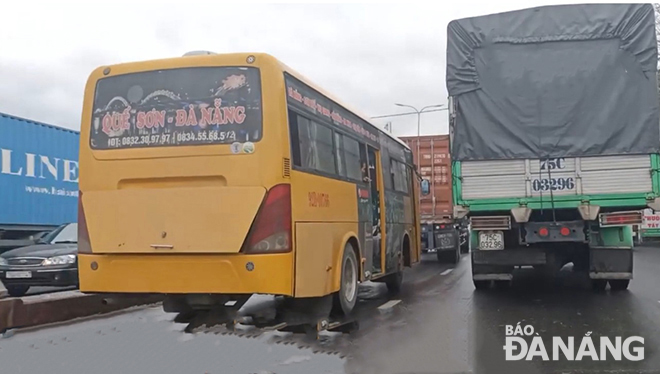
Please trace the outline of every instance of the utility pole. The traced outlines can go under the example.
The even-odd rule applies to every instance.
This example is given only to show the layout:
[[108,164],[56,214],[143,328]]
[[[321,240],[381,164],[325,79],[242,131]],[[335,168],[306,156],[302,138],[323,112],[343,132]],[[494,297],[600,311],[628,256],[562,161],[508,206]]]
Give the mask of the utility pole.
[[420,156],[420,148],[421,126],[421,114],[427,109],[443,107],[445,105],[441,104],[432,105],[424,107],[420,110],[419,110],[414,107],[410,105],[404,104],[396,103],[394,104],[398,106],[411,108],[412,110],[416,112],[417,116],[417,162],[420,163],[421,161]]

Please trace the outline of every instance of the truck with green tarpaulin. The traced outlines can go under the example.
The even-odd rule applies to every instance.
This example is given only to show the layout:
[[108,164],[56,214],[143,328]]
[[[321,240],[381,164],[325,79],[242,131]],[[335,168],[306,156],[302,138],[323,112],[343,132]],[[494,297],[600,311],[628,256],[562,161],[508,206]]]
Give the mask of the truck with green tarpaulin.
[[574,271],[586,271],[594,289],[626,290],[633,275],[633,225],[641,225],[644,209],[660,210],[660,138],[656,42],[654,10],[652,4],[581,4],[539,7],[451,21],[448,26],[446,83],[449,94],[449,117],[454,217],[468,217],[470,224],[470,249],[472,276],[476,289],[486,289],[492,284],[506,286],[512,282],[514,269],[531,266],[552,278],[565,264],[572,263]]

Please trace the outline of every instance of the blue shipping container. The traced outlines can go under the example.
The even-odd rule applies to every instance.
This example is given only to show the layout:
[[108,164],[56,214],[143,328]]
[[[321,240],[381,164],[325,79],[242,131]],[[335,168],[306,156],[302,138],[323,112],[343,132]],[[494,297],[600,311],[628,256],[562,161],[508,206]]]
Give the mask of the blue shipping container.
[[78,166],[79,132],[23,119],[0,113],[0,225],[58,225],[68,222],[77,222]]

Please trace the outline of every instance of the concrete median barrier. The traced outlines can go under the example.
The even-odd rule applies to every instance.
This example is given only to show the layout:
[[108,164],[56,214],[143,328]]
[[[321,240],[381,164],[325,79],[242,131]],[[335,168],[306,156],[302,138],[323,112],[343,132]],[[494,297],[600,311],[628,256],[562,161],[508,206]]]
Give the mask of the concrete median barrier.
[[23,307],[23,302],[19,299],[9,298],[7,299],[0,299],[0,333],[4,332],[7,328],[11,328],[14,322],[16,316],[21,314],[24,312]]
[[17,298],[9,298],[0,300],[0,332],[10,329],[17,328],[33,327],[58,322],[63,322],[78,318],[108,313],[136,306],[154,304],[162,301],[163,297],[158,295],[91,295],[83,294],[77,291],[61,292]]

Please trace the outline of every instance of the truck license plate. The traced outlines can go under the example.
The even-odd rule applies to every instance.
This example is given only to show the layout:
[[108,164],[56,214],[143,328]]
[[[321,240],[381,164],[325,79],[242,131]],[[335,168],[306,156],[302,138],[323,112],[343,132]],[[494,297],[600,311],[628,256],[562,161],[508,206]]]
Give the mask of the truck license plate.
[[10,279],[23,278],[32,278],[32,272],[30,271],[7,271],[6,274],[6,278]]
[[481,250],[500,250],[504,249],[503,236],[503,232],[499,231],[483,231],[479,233],[479,246]]

